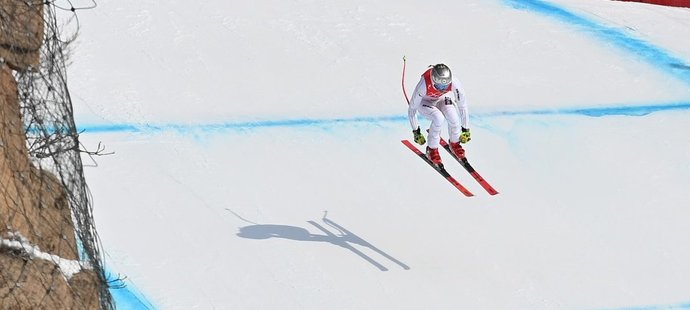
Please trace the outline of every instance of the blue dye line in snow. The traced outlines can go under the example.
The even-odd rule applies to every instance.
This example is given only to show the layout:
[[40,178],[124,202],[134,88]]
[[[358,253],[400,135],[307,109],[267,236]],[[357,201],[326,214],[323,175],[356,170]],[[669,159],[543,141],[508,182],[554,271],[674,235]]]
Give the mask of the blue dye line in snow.
[[625,308],[607,309],[610,310],[685,310],[690,309],[690,303],[682,303],[684,304],[668,305],[661,305],[649,306],[637,307]]
[[125,283],[120,279],[108,279],[112,286],[109,290],[113,298],[113,300],[117,309],[138,310],[154,310],[155,308],[143,295],[130,285]]
[[206,124],[191,124],[187,125],[177,124],[164,124],[160,125],[144,124],[140,125],[128,124],[87,125],[79,125],[79,131],[83,130],[87,132],[151,132],[170,131],[187,132],[192,130],[213,132],[218,131],[245,130],[259,128],[282,127],[303,127],[332,126],[340,124],[353,123],[371,123],[394,122],[406,119],[401,116],[380,116],[378,117],[360,117],[346,118],[324,119],[294,119],[278,120],[256,121],[233,122]]
[[686,83],[690,84],[690,65],[680,58],[673,55],[669,52],[648,42],[634,37],[624,31],[609,26],[603,25],[574,13],[556,5],[539,0],[503,0],[504,3],[516,9],[532,11],[536,13],[554,18],[566,23],[573,25],[629,53],[636,55],[657,68],[678,78]]
[[[137,125],[133,124],[79,125],[79,131],[83,130],[87,133],[106,132],[112,132],[153,133],[167,131],[187,132],[194,131],[209,132],[249,130],[262,128],[281,127],[303,127],[334,126],[360,123],[369,124],[375,124],[387,122],[408,122],[407,115],[392,115],[394,116],[363,117],[324,119],[295,119],[241,122],[233,122],[209,124],[192,124],[186,125],[178,124],[156,125],[147,124]],[[674,103],[651,105],[619,106],[588,107],[580,108],[546,109],[515,111],[505,111],[481,113],[473,117],[484,118],[506,116],[535,115],[579,115],[593,117],[616,116],[643,116],[656,112],[678,110],[690,110],[690,102],[678,102]]]
[[617,116],[644,116],[655,112],[677,110],[686,110],[690,109],[690,102],[679,102],[660,105],[646,105],[624,106],[607,106],[599,107],[577,108],[549,109],[518,111],[507,111],[491,112],[479,115],[481,117],[502,116],[525,115],[580,115],[592,117]]
[[144,299],[138,295],[130,290],[126,287],[122,288],[111,288],[110,291],[114,301],[117,309],[142,310],[151,310],[155,309],[147,303],[141,300]]

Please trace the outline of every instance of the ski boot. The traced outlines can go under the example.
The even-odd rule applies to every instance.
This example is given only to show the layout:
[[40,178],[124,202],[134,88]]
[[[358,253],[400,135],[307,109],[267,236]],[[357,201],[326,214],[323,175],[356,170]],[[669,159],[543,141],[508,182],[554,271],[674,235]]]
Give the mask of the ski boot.
[[460,142],[451,142],[449,143],[451,152],[458,158],[460,159],[464,158],[465,151],[460,144]]
[[431,148],[427,146],[426,151],[426,155],[433,164],[438,165],[442,165],[442,161],[440,156],[438,148],[434,149]]

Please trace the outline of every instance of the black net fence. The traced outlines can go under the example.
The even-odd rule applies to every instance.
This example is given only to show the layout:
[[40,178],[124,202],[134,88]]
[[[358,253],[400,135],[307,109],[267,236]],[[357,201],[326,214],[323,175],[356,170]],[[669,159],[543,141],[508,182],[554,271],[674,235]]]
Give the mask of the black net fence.
[[66,66],[69,61],[69,49],[78,32],[78,9],[66,2],[66,6],[50,1],[20,0],[0,0],[0,143],[0,309],[113,309],[114,305],[103,263],[102,249],[94,223],[90,195],[83,173],[82,156],[95,154],[85,150],[79,141],[79,133],[75,124],[72,104],[67,84]]

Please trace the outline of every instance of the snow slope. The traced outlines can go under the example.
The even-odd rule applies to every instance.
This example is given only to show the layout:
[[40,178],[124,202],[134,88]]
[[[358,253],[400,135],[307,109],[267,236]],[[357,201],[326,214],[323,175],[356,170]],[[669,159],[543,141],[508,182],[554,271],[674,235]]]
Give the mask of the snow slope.
[[[126,276],[127,290],[113,289],[120,309],[619,309],[689,308],[690,244],[689,210],[690,148],[687,134],[690,92],[690,10],[611,1],[535,0],[405,2],[241,1],[102,1],[95,10],[78,11],[81,29],[69,80],[82,140],[87,147],[103,142],[114,155],[95,158],[98,166],[85,170],[94,199],[96,223],[112,273]],[[408,91],[426,65],[444,61],[465,84],[469,98],[473,139],[465,148],[472,163],[501,193],[491,197],[443,152],[448,170],[477,196],[465,198],[399,142],[411,138],[400,82],[403,54],[408,58]]]

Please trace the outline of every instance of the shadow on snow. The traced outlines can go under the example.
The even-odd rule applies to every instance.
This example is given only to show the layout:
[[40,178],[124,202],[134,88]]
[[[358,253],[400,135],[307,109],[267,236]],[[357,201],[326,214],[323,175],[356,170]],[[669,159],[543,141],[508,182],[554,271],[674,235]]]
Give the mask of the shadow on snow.
[[356,245],[368,248],[405,269],[410,270],[409,266],[388,254],[378,248],[345,228],[329,219],[324,216],[321,221],[336,231],[335,234],[328,229],[315,221],[306,221],[324,233],[322,234],[312,234],[306,228],[284,225],[260,224],[241,227],[238,231],[237,236],[250,239],[258,239],[280,238],[298,241],[321,242],[325,242],[333,244],[349,250],[382,271],[389,271],[386,267],[353,246]]

